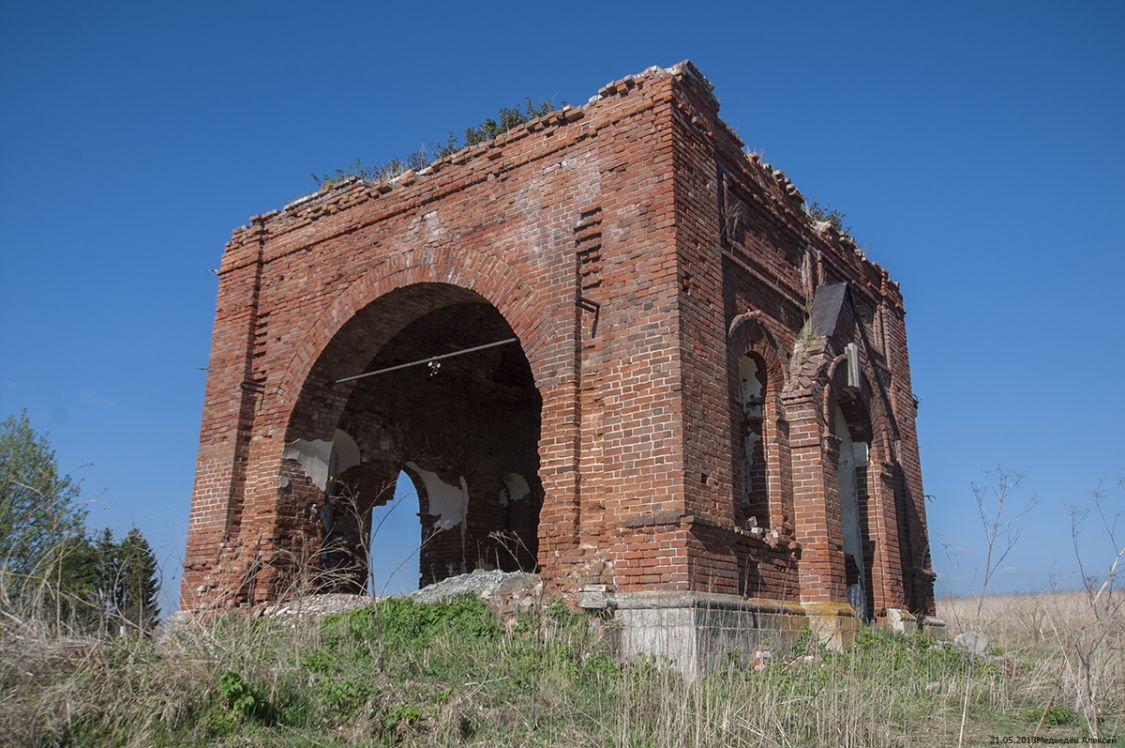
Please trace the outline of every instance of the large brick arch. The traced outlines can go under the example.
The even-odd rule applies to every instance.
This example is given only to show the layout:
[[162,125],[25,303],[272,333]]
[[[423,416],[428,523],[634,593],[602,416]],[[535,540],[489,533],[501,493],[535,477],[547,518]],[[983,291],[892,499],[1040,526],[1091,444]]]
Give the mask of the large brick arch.
[[[546,306],[506,263],[486,253],[448,250],[396,256],[351,282],[326,311],[315,318],[293,346],[294,351],[281,382],[273,392],[272,421],[284,438],[271,440],[256,453],[264,472],[276,477],[247,492],[246,501],[249,512],[267,519],[261,539],[272,544],[274,551],[256,580],[259,589],[268,591],[266,597],[276,597],[287,582],[286,565],[310,539],[315,547],[318,530],[308,509],[321,501],[315,488],[298,478],[299,491],[289,490],[289,502],[275,486],[294,480],[284,458],[286,445],[298,439],[329,439],[353,392],[354,384],[330,385],[333,378],[362,372],[374,354],[402,328],[381,329],[370,347],[357,346],[342,363],[339,359],[326,371],[320,363],[352,322],[378,324],[378,318],[358,319],[387,300],[393,309],[395,293],[423,290],[426,297],[441,297],[443,292],[456,302],[483,302],[494,308],[512,329],[529,364],[545,417],[549,408],[559,408],[560,399],[543,397],[551,384],[544,372],[549,348],[568,345],[563,330],[556,335],[543,310]],[[557,459],[558,443],[543,432],[536,446],[545,460]],[[551,511],[556,503],[566,500],[549,480],[544,480],[544,509]],[[410,323],[409,314],[398,321]]]
[[341,329],[361,311],[393,291],[413,285],[426,283],[450,285],[471,291],[498,309],[516,334],[530,365],[538,388],[544,386],[544,351],[551,338],[550,325],[541,314],[531,287],[520,282],[518,274],[500,259],[486,253],[449,250],[429,253],[430,262],[419,262],[417,254],[405,253],[392,258],[352,282],[326,312],[315,319],[296,344],[284,378],[273,393],[284,415],[286,426],[315,365]]

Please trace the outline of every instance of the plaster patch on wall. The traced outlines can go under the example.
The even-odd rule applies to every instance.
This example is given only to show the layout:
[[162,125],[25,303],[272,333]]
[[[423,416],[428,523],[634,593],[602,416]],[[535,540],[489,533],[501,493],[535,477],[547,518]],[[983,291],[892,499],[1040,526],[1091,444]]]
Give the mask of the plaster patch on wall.
[[745,436],[743,443],[742,465],[743,479],[743,486],[742,507],[744,511],[750,511],[751,507],[752,485],[752,478],[754,467],[754,454],[761,439],[755,431],[749,431]]
[[436,531],[446,530],[459,525],[464,526],[467,519],[469,496],[467,485],[464,477],[459,477],[459,486],[452,485],[444,481],[434,472],[422,469],[413,461],[405,464],[419,477],[425,488],[429,514],[438,518],[434,525]]
[[336,429],[333,442],[333,449],[330,461],[330,473],[332,477],[340,476],[350,468],[359,465],[361,461],[360,451],[357,443],[351,435],[340,429]]
[[523,476],[515,473],[508,473],[503,476],[503,481],[504,487],[501,489],[499,498],[501,506],[507,506],[512,503],[528,498],[531,492],[530,486]]
[[354,439],[344,431],[336,429],[333,441],[296,439],[285,446],[282,458],[296,460],[310,481],[323,491],[327,489],[330,478],[341,474],[351,467],[360,464],[360,454],[358,446]]
[[423,215],[423,219],[431,242],[436,242],[441,238],[443,233],[441,221],[437,210],[433,210]]
[[857,442],[853,444],[853,451],[857,468],[865,467],[868,465],[869,453],[869,448],[867,442]]
[[739,372],[741,396],[744,412],[747,417],[755,417],[759,418],[762,416],[763,388],[756,361],[753,357],[747,355],[742,357],[739,363]]
[[291,459],[298,462],[306,476],[321,490],[325,490],[328,480],[329,470],[332,451],[332,442],[325,440],[313,440],[297,439],[287,444],[282,454],[283,459]]

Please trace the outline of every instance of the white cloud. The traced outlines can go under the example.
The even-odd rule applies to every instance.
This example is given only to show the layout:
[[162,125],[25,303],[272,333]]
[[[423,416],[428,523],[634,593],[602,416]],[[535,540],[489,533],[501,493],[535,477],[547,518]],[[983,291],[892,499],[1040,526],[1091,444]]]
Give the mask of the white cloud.
[[80,397],[80,401],[99,407],[114,407],[117,403],[90,392],[84,392]]

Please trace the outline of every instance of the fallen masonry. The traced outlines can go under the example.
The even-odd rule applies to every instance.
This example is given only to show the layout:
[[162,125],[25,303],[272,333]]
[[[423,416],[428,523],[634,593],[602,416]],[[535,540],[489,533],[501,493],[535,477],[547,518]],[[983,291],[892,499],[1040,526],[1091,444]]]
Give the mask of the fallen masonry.
[[[544,601],[542,580],[537,574],[477,569],[470,573],[447,578],[402,596],[421,604],[434,604],[468,594],[479,596],[502,618],[541,607]],[[382,601],[387,597],[356,593],[323,593],[307,595],[260,607],[255,614],[266,617],[293,618],[316,620],[329,615],[346,612]]]
[[182,590],[185,610],[268,606],[313,592],[354,595],[367,585],[373,509],[389,502],[397,475],[406,474],[417,491],[419,585],[424,587],[476,571],[536,571],[546,594],[615,618],[626,650],[668,657],[693,673],[733,650],[752,654],[809,626],[831,646],[842,646],[866,622],[906,631],[933,625],[933,585],[901,290],[838,226],[813,218],[792,181],[751,152],[720,118],[712,86],[689,61],[667,69],[653,68],[604,86],[584,107],[565,107],[388,181],[342,180],[237,228],[223,256]]

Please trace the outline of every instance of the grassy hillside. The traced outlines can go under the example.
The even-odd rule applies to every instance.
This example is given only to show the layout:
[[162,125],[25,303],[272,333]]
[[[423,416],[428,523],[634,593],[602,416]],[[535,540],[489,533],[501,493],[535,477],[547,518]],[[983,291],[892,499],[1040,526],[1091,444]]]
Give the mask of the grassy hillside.
[[[699,682],[687,683],[671,671],[639,660],[620,666],[607,650],[605,627],[558,605],[503,622],[479,599],[467,597],[427,607],[399,598],[318,621],[231,615],[206,626],[187,626],[162,639],[76,639],[46,634],[27,624],[5,622],[0,660],[0,730],[5,743],[24,745],[593,745],[648,746],[814,745],[857,746],[957,745],[964,719],[965,746],[1033,735],[1038,727],[1040,737],[1073,738],[1088,734],[1068,667],[1065,636],[1084,625],[1081,600],[1045,597],[995,601],[981,621],[1002,656],[970,662],[942,643],[871,628],[844,654],[827,653],[805,638],[786,651],[776,650],[759,670],[739,661]],[[1101,734],[1123,737],[1121,629],[1107,645],[1117,647],[1101,677]],[[953,622],[976,615],[975,601],[951,601],[944,612]]]

